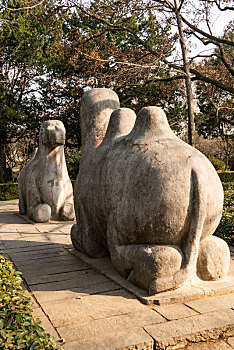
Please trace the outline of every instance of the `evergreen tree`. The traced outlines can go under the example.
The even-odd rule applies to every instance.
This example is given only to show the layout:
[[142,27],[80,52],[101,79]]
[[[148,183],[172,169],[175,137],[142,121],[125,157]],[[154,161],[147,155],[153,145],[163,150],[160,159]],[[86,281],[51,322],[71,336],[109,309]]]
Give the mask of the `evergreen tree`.
[[4,0],[0,6],[0,111],[0,182],[6,182],[7,178],[6,173],[6,149],[8,144],[25,134],[27,130],[34,130],[36,125],[38,125],[40,115],[43,114],[42,108],[35,94],[38,90],[40,77],[48,72],[53,64],[57,54],[57,44],[62,35],[62,23],[61,13],[55,10],[53,1],[49,0],[44,1],[38,6],[33,7],[32,1],[28,0]]

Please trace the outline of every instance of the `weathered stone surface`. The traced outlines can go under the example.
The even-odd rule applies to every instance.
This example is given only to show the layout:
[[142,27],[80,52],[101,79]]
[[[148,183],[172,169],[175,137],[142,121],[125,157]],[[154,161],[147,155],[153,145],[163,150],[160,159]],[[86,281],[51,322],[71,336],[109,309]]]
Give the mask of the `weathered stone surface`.
[[202,240],[201,239],[198,258],[197,265],[197,273],[199,277],[203,280],[217,280],[226,276],[228,272],[229,268],[230,260],[230,252],[227,243],[223,240],[217,237],[213,236],[209,236]]
[[32,285],[31,288],[32,291],[57,291],[66,289],[68,285],[68,282],[70,288],[86,286],[98,283],[103,283],[108,281],[108,279],[102,275],[98,274],[95,272],[91,270],[92,271],[88,270],[84,271],[78,271],[72,279],[66,279],[61,281],[57,281],[51,282]]
[[82,262],[77,261],[76,263],[65,265],[58,264],[58,262],[52,263],[43,264],[42,268],[38,266],[36,267],[27,267],[27,266],[22,269],[24,274],[25,278],[39,277],[40,278],[43,276],[48,276],[56,274],[72,272],[73,271],[85,270],[90,269],[90,267]]
[[218,296],[210,297],[205,298],[191,301],[185,302],[185,304],[192,308],[201,313],[205,313],[219,310],[234,307],[234,293],[230,293],[230,294]]
[[221,336],[230,336],[234,331],[234,326],[233,322],[234,316],[234,311],[230,309],[220,311],[191,317],[179,320],[171,321],[162,324],[147,326],[143,328],[154,338],[155,342],[155,349],[166,349],[176,345],[177,346],[184,346],[190,342],[195,342],[204,341],[210,339],[217,339]]
[[197,315],[198,313],[185,305],[181,303],[176,303],[174,304],[162,306],[154,307],[154,311],[155,310],[165,317],[168,320],[173,320],[185,318],[191,316]]
[[52,324],[49,320],[47,316],[43,315],[45,316],[40,316],[38,317],[41,322],[41,325],[46,331],[48,333],[53,337],[54,337],[55,340],[58,340],[60,338],[58,334]]
[[131,295],[122,290],[118,290],[95,295],[84,296],[83,298],[69,299],[64,300],[62,308],[61,307],[61,303],[59,300],[42,304],[46,314],[49,314],[52,321],[55,327],[59,327],[76,323],[78,319],[80,323],[86,323],[90,321],[128,314],[131,313],[133,314],[132,318],[134,319],[134,315],[138,314],[143,320],[144,316],[143,316],[146,312],[149,321],[149,313],[151,316],[153,322],[157,323],[166,321],[163,317],[157,314],[156,311],[149,310],[135,299],[131,299]]
[[21,214],[26,214],[28,217],[36,222],[48,222],[50,218],[60,220],[74,220],[73,197],[73,192],[71,182],[68,175],[64,154],[65,130],[63,122],[55,120],[50,120],[43,123],[40,130],[39,143],[39,147],[32,158],[22,171],[20,175],[18,183],[19,201],[19,210]]
[[190,350],[232,350],[231,346],[226,342],[222,340],[217,340],[219,341],[208,341],[200,343],[192,343],[187,345],[185,349],[184,347],[183,349]]
[[40,307],[36,308],[34,308],[33,311],[33,316],[34,318],[38,318],[44,316],[45,316],[45,315]]
[[89,295],[94,294],[117,290],[121,288],[113,282],[110,282],[106,281],[108,282],[95,283],[77,287],[70,287],[70,282],[69,284],[69,288],[71,289],[66,289],[54,291],[34,291],[34,294],[37,299],[40,303],[44,303],[56,301],[61,300],[61,302],[66,299],[82,299],[85,295]]
[[[164,112],[159,107],[149,107],[141,109],[135,121],[134,112],[128,109],[115,109],[117,98],[113,91],[105,89],[94,89],[85,93],[81,105],[81,117],[82,150],[85,150],[82,156],[80,171],[75,186],[75,201],[77,224],[72,227],[71,234],[73,245],[78,250],[96,258],[110,253],[112,262],[121,275],[153,294],[176,288],[195,277],[200,241],[212,235],[221,218],[223,201],[223,192],[220,180],[214,168],[207,158],[197,150],[180,140],[170,129]],[[219,254],[219,259],[216,263],[213,274],[225,276],[227,260]],[[214,254],[209,249],[203,250],[204,254]]]
[[[54,255],[47,257],[47,256],[43,258],[43,257],[40,259],[31,260],[30,263],[31,268],[36,267],[42,266],[42,264],[48,264],[57,262],[58,264],[67,265],[77,263],[77,259],[76,259],[69,254],[65,255],[60,255],[56,254],[58,255]],[[22,269],[26,266],[27,267],[29,267],[29,263],[23,259],[19,259],[17,262],[17,267],[21,267],[19,268]]]
[[62,327],[58,327],[58,331],[65,340],[69,342],[83,338],[90,338],[99,337],[102,339],[106,334],[111,333],[114,331],[118,337],[119,332],[128,329],[131,334],[132,328],[141,327],[141,328],[145,325],[154,323],[154,324],[158,323],[167,322],[163,318],[153,311],[146,308],[146,307],[140,312],[133,312],[127,313],[123,315],[119,315],[112,317],[104,318],[88,322],[89,323],[76,323],[72,324]]
[[125,329],[118,330],[103,334],[99,336],[87,337],[82,337],[77,341],[65,343],[63,346],[64,350],[98,350],[153,350],[153,341],[151,337],[145,332],[140,328]]

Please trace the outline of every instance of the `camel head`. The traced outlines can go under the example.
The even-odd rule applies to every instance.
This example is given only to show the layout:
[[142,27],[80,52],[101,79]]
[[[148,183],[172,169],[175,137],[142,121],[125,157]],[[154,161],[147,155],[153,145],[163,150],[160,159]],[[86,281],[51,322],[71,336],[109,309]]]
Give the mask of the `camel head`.
[[57,120],[48,120],[43,123],[40,129],[40,134],[39,138],[41,143],[46,146],[51,148],[55,148],[58,146],[64,145],[65,143],[65,129],[64,125],[61,121]]

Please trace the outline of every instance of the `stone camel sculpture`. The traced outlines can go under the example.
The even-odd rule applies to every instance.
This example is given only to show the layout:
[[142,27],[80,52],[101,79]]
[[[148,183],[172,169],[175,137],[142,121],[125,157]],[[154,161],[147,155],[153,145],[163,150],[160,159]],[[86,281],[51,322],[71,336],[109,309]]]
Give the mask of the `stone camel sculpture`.
[[19,210],[21,214],[25,214],[31,219],[36,222],[46,222],[51,219],[58,220],[74,220],[73,188],[68,175],[64,154],[65,134],[65,128],[62,122],[58,120],[48,120],[43,123],[40,129],[39,140],[39,147],[31,159],[21,172],[18,183],[19,203]]
[[189,283],[197,275],[204,280],[215,280],[225,277],[228,271],[230,258],[229,248],[225,242],[219,238],[212,236],[221,218],[223,202],[223,190],[219,177],[209,160],[197,150],[179,139],[170,128],[163,110],[157,107],[148,107],[141,109],[137,116],[131,109],[119,108],[118,96],[112,91],[107,89],[94,89],[83,94],[80,114],[82,138],[82,156],[80,170],[74,189],[75,207],[77,222],[72,228],[71,236],[74,247],[92,257],[99,257],[110,254],[112,262],[121,275],[137,285],[148,290],[152,294],[176,288],[185,283]]

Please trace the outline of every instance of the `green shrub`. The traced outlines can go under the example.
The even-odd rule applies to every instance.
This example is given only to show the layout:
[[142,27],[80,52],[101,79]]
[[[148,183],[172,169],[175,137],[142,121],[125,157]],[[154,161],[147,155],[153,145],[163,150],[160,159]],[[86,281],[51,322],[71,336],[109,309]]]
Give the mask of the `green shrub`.
[[32,314],[31,299],[25,296],[24,291],[20,286],[21,282],[20,273],[14,270],[11,263],[4,257],[0,253],[0,336],[0,349],[9,349],[16,350],[20,349],[31,350],[54,350],[58,348],[53,338],[47,335],[41,326],[39,320],[34,320]]
[[225,162],[217,158],[213,157],[209,157],[210,162],[212,163],[216,170],[224,171],[225,169]]
[[223,183],[234,182],[234,171],[220,172],[218,170],[218,174],[220,178]]
[[1,183],[0,186],[0,200],[2,201],[16,199],[18,198],[18,184],[16,183]]
[[219,225],[216,230],[214,234],[219,237],[223,239],[229,244],[234,246],[234,182],[230,183],[225,183],[223,184],[224,190],[224,206],[222,218]]

